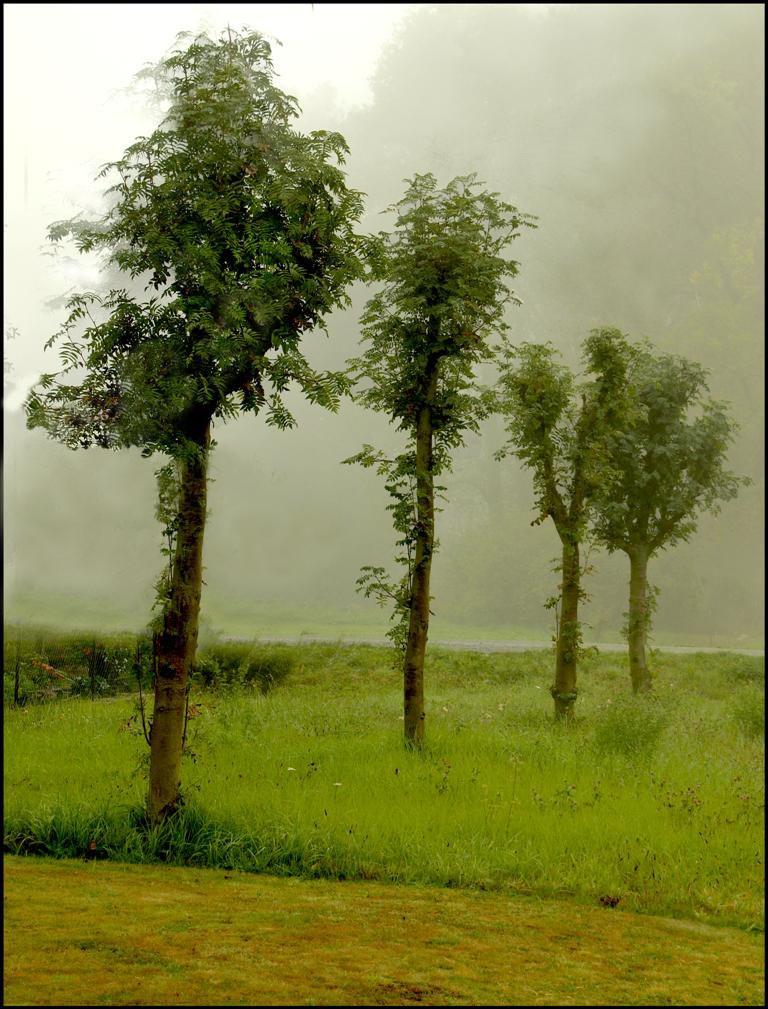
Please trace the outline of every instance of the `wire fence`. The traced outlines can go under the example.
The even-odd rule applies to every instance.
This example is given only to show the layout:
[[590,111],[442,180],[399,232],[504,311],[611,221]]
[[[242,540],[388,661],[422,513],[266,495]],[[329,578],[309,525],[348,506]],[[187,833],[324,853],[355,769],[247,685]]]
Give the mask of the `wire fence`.
[[150,682],[154,653],[153,638],[149,635],[98,636],[72,633],[54,634],[19,626],[6,626],[4,630],[4,704],[17,706],[54,700],[70,695],[97,698],[135,690]]
[[[109,635],[41,631],[22,625],[11,625],[4,628],[4,705],[21,706],[78,696],[94,700],[127,692],[151,691],[156,670],[156,641],[150,633]],[[219,690],[253,688],[265,693],[288,677],[296,662],[290,646],[242,642],[213,642],[199,650],[191,672],[190,684]]]

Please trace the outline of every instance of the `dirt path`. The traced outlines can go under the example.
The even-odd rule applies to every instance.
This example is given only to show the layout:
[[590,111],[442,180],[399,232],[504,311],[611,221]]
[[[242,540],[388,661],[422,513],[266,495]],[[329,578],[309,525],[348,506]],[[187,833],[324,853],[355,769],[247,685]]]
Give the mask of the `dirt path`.
[[559,901],[480,892],[359,882],[302,881],[211,870],[5,857],[5,1005],[629,1005],[762,1005],[763,949],[761,937],[734,930]]

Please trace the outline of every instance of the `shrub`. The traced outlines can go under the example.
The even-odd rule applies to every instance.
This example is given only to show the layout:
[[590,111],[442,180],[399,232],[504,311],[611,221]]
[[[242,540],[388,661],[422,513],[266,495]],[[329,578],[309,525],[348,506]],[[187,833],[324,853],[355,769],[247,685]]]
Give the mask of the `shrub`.
[[266,693],[275,686],[283,682],[292,670],[294,663],[293,657],[286,651],[262,649],[237,643],[211,645],[199,654],[192,674],[201,680],[205,686],[217,689],[233,689],[241,687],[255,687]]
[[[91,681],[90,676],[76,676],[71,681],[69,687],[69,691],[72,695],[86,697],[91,695]],[[94,683],[94,696],[102,697],[107,696],[115,692],[112,684],[104,676],[96,676]]]
[[764,659],[756,657],[732,654],[728,656],[721,667],[723,675],[738,682],[747,683],[762,684],[764,680]]
[[594,744],[597,751],[600,755],[609,754],[647,760],[653,756],[668,720],[667,715],[656,699],[646,696],[641,697],[627,697],[611,702],[599,718],[595,727]]
[[765,698],[763,690],[753,688],[743,692],[734,708],[733,715],[734,721],[743,735],[750,739],[756,739],[764,735],[765,727]]

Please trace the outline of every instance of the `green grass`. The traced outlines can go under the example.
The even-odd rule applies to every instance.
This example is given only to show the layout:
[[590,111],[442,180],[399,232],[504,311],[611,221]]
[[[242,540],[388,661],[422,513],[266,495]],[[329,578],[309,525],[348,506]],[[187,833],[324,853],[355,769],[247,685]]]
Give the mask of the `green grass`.
[[79,856],[93,839],[103,854],[124,860],[212,865],[285,875],[386,880],[574,898],[595,904],[602,895],[619,896],[621,909],[696,917],[746,927],[762,927],[763,845],[763,738],[759,728],[763,660],[733,655],[659,655],[655,697],[631,698],[624,656],[592,657],[582,665],[577,725],[570,730],[553,724],[550,713],[551,656],[545,652],[499,656],[431,650],[427,668],[427,749],[421,756],[403,751],[399,678],[384,648],[306,645],[273,649],[294,659],[289,678],[269,692],[197,693],[184,772],[187,808],[178,819],[159,831],[144,831],[134,816],[145,791],[146,743],[135,734],[134,699],[72,700],[6,712],[5,851]]

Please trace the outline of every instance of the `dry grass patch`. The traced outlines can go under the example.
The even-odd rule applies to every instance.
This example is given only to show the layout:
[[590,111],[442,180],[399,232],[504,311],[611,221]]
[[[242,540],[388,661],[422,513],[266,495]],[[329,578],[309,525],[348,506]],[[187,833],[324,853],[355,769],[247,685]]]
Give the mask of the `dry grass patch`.
[[216,870],[78,862],[9,857],[5,859],[5,1005],[477,1005],[762,1005],[763,947],[759,937],[736,930],[556,901],[504,896],[500,894],[375,883],[282,879]]

